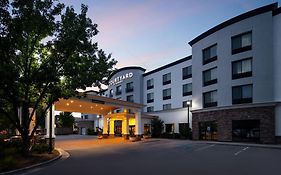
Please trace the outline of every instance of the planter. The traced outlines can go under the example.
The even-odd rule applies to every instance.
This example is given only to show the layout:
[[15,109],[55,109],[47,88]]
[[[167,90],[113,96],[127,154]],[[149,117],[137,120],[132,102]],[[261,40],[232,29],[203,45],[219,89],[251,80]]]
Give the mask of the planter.
[[143,135],[144,140],[145,139],[147,139],[151,138],[151,135]]
[[136,137],[134,137],[130,136],[129,139],[131,142],[135,142],[137,140]]

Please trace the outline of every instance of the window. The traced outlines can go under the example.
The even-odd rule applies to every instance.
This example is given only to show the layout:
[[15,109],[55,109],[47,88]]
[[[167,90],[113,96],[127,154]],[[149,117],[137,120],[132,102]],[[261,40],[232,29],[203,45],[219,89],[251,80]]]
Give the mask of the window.
[[122,89],[121,85],[119,86],[117,86],[116,89],[116,95],[121,95],[122,93]]
[[171,109],[171,104],[164,104],[163,106],[163,110],[167,110]]
[[203,106],[204,108],[217,106],[217,90],[213,91],[207,92],[203,94]]
[[148,81],[147,79],[147,90],[150,89],[154,88],[154,80],[153,79],[149,79]]
[[[187,101],[183,101],[182,104],[183,109],[184,108],[188,107],[187,105]],[[188,100],[190,103],[189,107],[193,107],[192,106],[192,100]]]
[[110,89],[109,97],[113,97],[113,89]]
[[252,103],[252,93],[253,85],[243,85],[241,86],[236,86],[232,88],[232,103],[235,104],[248,103]]
[[171,73],[166,73],[168,74],[163,75],[163,85],[166,85],[171,83]]
[[199,122],[199,139],[202,140],[217,140],[218,138],[218,133],[217,135],[218,131],[217,133],[218,124],[217,121],[208,121],[204,122]]
[[232,79],[236,79],[241,78],[248,77],[252,76],[252,58],[249,58],[241,60],[233,62],[232,63]]
[[206,64],[214,61],[217,60],[217,44],[216,44],[214,45],[213,45],[209,47],[204,49],[203,52],[203,65],[205,65]]
[[174,124],[165,124],[165,132],[168,133],[173,133],[174,131]]
[[242,52],[247,51],[252,49],[252,32],[250,32],[252,31],[248,32],[234,36],[232,38],[232,54],[236,54]]
[[216,84],[217,82],[217,67],[210,69],[203,72],[203,85],[206,86],[213,84]]
[[154,111],[154,107],[153,106],[149,106],[148,108],[147,106],[147,112],[153,112]]
[[184,84],[183,87],[183,92],[182,90],[183,96],[193,95],[192,94],[192,83],[188,83],[190,84]]
[[192,66],[189,66],[182,69],[182,77],[183,81],[185,79],[187,79],[192,77]]
[[128,97],[127,95],[127,101],[131,102],[135,102],[134,101],[133,95],[129,95]]
[[147,96],[147,103],[151,103],[154,102],[154,93],[148,93]]
[[164,89],[163,92],[163,100],[171,99],[171,88],[167,89]]
[[131,83],[127,83],[126,86],[126,92],[128,93],[129,92],[133,92],[134,88],[133,87],[133,82],[129,82]]

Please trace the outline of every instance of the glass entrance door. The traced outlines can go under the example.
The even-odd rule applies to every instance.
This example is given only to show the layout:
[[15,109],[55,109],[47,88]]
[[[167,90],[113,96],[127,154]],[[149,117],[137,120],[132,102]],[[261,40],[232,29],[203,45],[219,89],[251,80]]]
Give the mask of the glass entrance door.
[[199,125],[199,132],[200,140],[217,140],[217,122],[215,121],[210,121],[206,122],[200,122]]
[[122,134],[122,120],[115,120],[114,123],[114,135],[116,136],[120,136],[121,138]]

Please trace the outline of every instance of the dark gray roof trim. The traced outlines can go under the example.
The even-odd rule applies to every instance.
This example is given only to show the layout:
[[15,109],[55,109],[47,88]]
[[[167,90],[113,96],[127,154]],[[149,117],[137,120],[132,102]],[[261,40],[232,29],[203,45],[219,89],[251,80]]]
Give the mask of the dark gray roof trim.
[[273,11],[278,8],[278,3],[276,2],[253,10],[237,16],[226,21],[212,28],[198,36],[189,42],[190,47],[191,46],[204,38],[226,27],[233,24],[248,18],[264,13],[269,11]]
[[112,79],[110,78],[115,75],[117,73],[121,71],[133,69],[138,69],[145,72],[147,70],[143,68],[138,66],[128,66],[130,67],[125,67],[115,70],[108,78],[108,79]]
[[142,75],[145,76],[146,76],[162,70],[170,67],[181,63],[186,61],[192,59],[192,56],[191,55],[186,57],[171,63],[158,68],[148,72]]
[[279,8],[273,11],[273,16],[277,15],[281,13],[281,7],[279,7]]

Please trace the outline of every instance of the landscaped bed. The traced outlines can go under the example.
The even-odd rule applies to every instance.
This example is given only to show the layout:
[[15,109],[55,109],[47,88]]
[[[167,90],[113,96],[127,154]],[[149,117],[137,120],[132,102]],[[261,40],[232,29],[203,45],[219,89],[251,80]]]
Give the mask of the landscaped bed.
[[55,150],[54,150],[52,154],[46,153],[39,154],[37,153],[31,153],[28,157],[24,157],[20,155],[22,154],[16,154],[10,155],[3,157],[0,158],[0,173],[17,169],[19,169],[27,167],[40,163],[50,160],[54,159],[55,157],[59,156],[59,152]]

